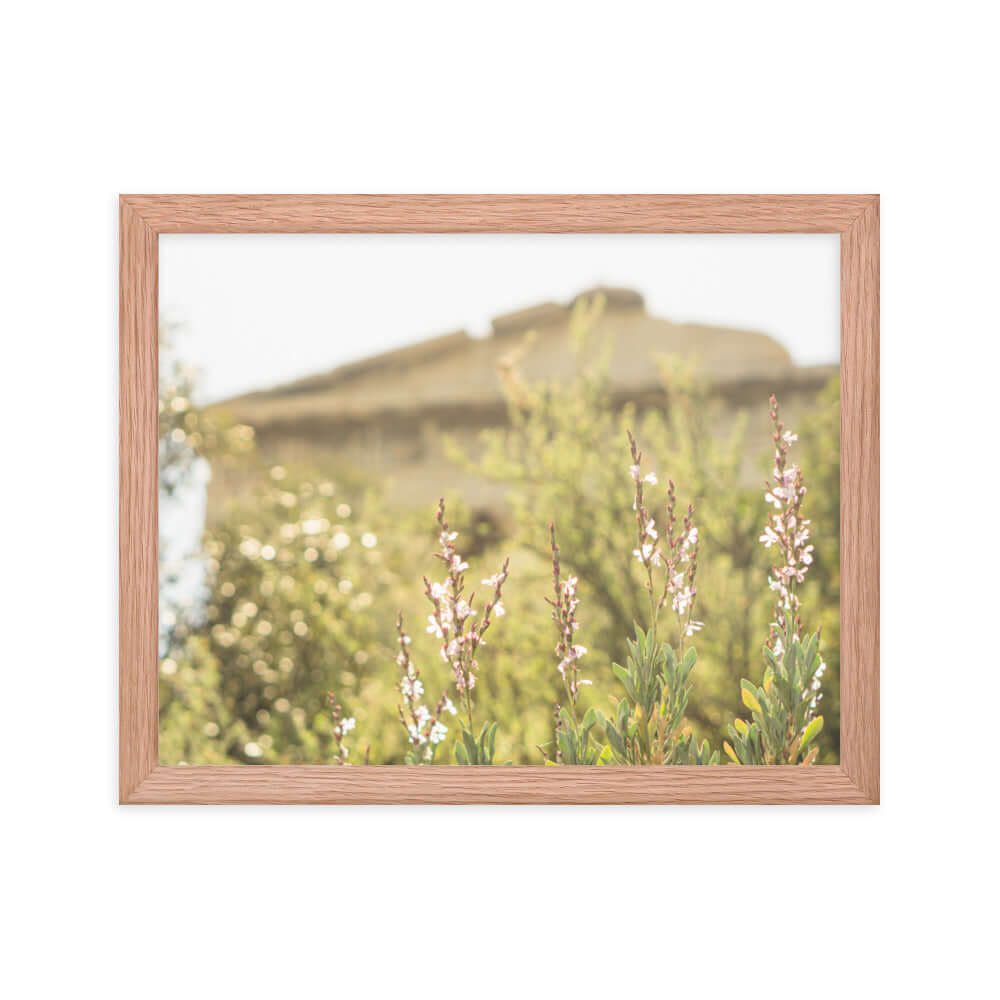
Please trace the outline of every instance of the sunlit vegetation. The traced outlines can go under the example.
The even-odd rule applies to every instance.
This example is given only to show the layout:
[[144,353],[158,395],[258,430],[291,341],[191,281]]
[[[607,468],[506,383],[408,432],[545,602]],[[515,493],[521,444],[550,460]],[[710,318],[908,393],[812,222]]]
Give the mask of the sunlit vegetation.
[[[662,397],[638,408],[613,404],[604,372],[607,346],[589,342],[595,303],[580,303],[574,314],[578,375],[570,382],[526,385],[512,368],[503,373],[509,416],[506,426],[485,431],[473,452],[451,446],[452,461],[504,485],[510,514],[502,533],[486,532],[444,482],[445,509],[403,511],[386,503],[381,485],[350,469],[265,466],[256,455],[252,429],[205,414],[191,403],[192,375],[168,359],[161,366],[161,510],[196,477],[199,463],[260,466],[252,488],[233,496],[208,522],[198,550],[183,559],[200,567],[199,586],[169,586],[169,558],[160,574],[164,617],[160,679],[160,753],[163,763],[498,764],[700,764],[832,762],[839,756],[839,387],[834,381],[793,434],[765,397],[722,436],[709,387],[675,359],[661,358]],[[772,425],[774,447],[747,460],[747,421]],[[759,469],[759,485],[747,484],[747,461]]]

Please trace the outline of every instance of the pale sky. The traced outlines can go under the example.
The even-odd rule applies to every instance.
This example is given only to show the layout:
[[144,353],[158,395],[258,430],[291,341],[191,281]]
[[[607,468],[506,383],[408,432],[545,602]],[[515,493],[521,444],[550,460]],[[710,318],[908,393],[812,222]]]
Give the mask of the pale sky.
[[200,369],[198,402],[208,402],[329,370],[340,364],[457,329],[486,336],[493,316],[550,300],[564,302],[582,290],[600,284],[634,288],[644,295],[648,312],[664,319],[734,326],[768,333],[787,347],[800,365],[839,361],[839,237],[835,235],[458,234],[434,235],[184,235],[160,235],[160,320],[182,324],[174,336],[180,356]]

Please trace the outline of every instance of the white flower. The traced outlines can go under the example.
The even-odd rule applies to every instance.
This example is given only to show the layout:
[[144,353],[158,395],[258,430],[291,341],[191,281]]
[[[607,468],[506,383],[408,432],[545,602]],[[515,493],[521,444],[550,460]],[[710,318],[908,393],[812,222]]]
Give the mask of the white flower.
[[798,434],[786,430],[782,435],[782,439],[786,444],[790,445],[798,440]]
[[469,564],[463,560],[460,556],[456,554],[452,557],[451,566],[452,571],[457,574],[463,572],[467,569]]
[[420,697],[424,691],[423,685],[421,680],[407,676],[401,679],[400,686],[401,691],[408,699],[415,699]]
[[428,618],[429,624],[427,628],[427,632],[434,635],[439,639],[443,639],[443,633],[439,624],[434,615],[429,615]]
[[780,510],[782,506],[782,502],[774,494],[780,491],[776,488],[774,492],[768,491],[765,495],[765,501],[773,505],[776,509]]
[[763,543],[765,548],[769,548],[772,544],[778,544],[780,541],[779,537],[769,523],[765,528],[764,533],[759,537],[759,541]]
[[655,529],[655,520],[650,519],[645,529],[645,537],[655,540],[659,537]]
[[581,645],[575,645],[571,648],[575,658],[581,657],[587,653],[587,648]]
[[356,720],[353,716],[342,720],[340,726],[342,733],[346,733],[355,729],[356,725]]
[[653,565],[658,567],[660,563],[661,554],[660,550],[651,543],[643,543],[641,550],[637,549],[633,550],[633,554],[638,560],[644,564],[651,562]]
[[655,473],[651,472],[644,477],[643,481],[651,485],[657,485],[658,481],[657,477]]
[[429,732],[429,739],[431,744],[436,744],[444,740],[447,734],[447,727],[439,721],[435,721]]
[[693,620],[688,622],[685,628],[685,632],[686,636],[690,636],[699,631],[704,627],[704,623],[699,621]]
[[684,588],[674,595],[672,602],[673,609],[681,616],[685,613],[692,602],[694,594],[690,588]]
[[483,585],[495,588],[503,579],[503,576],[500,572],[490,577],[481,581]]
[[505,613],[505,609],[503,605],[502,601],[498,600],[493,607],[493,613],[498,617],[502,617]]
[[630,474],[633,480],[637,483],[640,481],[641,469],[639,465],[632,465],[629,469]]
[[444,701],[443,710],[448,712],[453,715],[457,715],[457,710],[455,706],[449,698],[445,697]]
[[450,543],[456,540],[459,532],[453,531],[451,532],[441,532],[440,537],[440,542],[443,548],[448,547]]

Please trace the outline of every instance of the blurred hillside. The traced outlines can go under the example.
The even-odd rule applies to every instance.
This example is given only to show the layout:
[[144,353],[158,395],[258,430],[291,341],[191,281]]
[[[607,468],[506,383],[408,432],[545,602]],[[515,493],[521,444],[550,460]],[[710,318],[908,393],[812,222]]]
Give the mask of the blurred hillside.
[[[386,481],[388,502],[411,507],[432,504],[444,489],[460,492],[473,509],[495,518],[506,514],[504,488],[447,461],[444,433],[466,450],[473,446],[481,431],[509,423],[504,377],[564,384],[576,377],[578,362],[569,319],[576,302],[602,295],[605,305],[590,334],[594,344],[605,347],[609,390],[614,406],[634,403],[639,410],[663,405],[659,358],[682,358],[723,405],[715,408],[718,434],[728,434],[738,410],[759,405],[772,391],[779,395],[791,420],[812,406],[818,392],[837,371],[836,366],[796,367],[785,348],[764,333],[696,324],[677,323],[648,314],[641,294],[625,288],[587,289],[565,304],[550,302],[494,318],[490,337],[473,338],[463,329],[280,386],[226,400],[213,408],[254,429],[262,460],[283,465],[348,466]],[[215,476],[210,493],[210,512],[247,485],[238,469]],[[751,429],[744,472],[749,483],[760,478],[755,457],[768,445],[764,424]]]

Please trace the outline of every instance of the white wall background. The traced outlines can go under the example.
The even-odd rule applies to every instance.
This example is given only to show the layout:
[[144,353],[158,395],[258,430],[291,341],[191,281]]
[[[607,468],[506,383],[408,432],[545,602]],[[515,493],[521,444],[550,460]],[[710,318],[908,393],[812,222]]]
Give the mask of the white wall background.
[[[995,474],[997,348],[994,36],[978,3],[909,9],[869,2],[836,5],[416,4],[397,9],[320,4],[22,5],[6,12],[4,41],[3,392],[4,441],[2,706],[5,789],[2,980],[12,997],[160,997],[353,995],[614,996],[641,991],[680,997],[985,995],[995,981],[997,696]],[[883,196],[883,806],[879,809],[125,809],[115,806],[116,193],[120,191],[395,191],[880,191]]]

